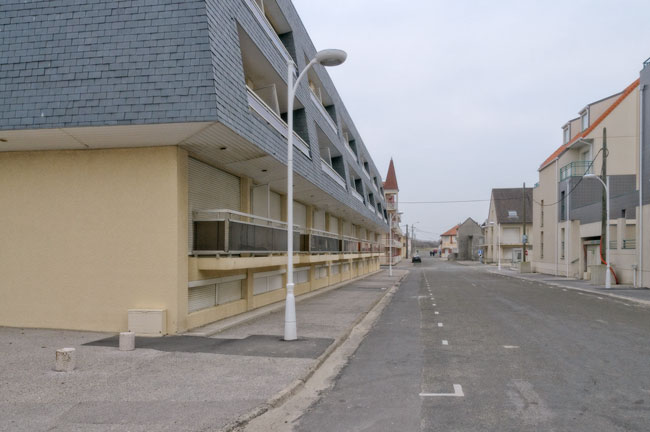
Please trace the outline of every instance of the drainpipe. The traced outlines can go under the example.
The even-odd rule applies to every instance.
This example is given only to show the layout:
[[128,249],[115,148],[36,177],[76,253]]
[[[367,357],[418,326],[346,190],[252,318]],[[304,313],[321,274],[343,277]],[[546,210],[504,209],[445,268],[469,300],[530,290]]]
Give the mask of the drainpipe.
[[569,176],[567,184],[567,190],[566,197],[567,201],[566,216],[566,223],[567,227],[566,232],[566,238],[565,242],[566,246],[566,254],[565,258],[566,262],[566,278],[570,277],[569,273],[570,269],[570,262],[571,258],[570,253],[571,230],[570,215],[570,202],[571,178]]
[[[556,217],[555,230],[556,237],[555,260],[555,276],[558,276],[559,272],[559,248],[560,244],[559,237],[559,219],[558,217],[557,206],[555,210]],[[558,195],[559,173],[559,159],[556,159],[555,163],[556,167],[556,203],[558,200]]]
[[637,246],[639,251],[638,266],[638,277],[635,279],[639,286],[644,287],[643,268],[644,270],[643,261],[643,183],[644,180],[643,175],[643,156],[644,108],[644,99],[645,85],[640,85],[640,123],[639,156],[639,210],[637,216],[639,222],[638,231],[639,232],[638,237],[639,238]]

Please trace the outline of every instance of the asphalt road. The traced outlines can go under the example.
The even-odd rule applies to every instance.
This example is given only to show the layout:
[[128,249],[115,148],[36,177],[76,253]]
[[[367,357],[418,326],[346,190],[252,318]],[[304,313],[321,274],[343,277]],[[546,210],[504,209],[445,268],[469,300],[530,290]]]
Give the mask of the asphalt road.
[[295,430],[302,431],[517,431],[587,431],[591,432],[650,431],[650,309],[616,300],[488,273],[484,269],[424,258],[423,263],[415,266],[383,314],[331,388],[301,419]]

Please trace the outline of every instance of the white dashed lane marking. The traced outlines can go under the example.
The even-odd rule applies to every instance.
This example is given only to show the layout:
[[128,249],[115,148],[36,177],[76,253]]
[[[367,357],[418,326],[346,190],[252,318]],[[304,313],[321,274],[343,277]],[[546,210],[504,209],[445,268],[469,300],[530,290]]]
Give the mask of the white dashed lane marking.
[[419,395],[422,397],[464,397],[464,393],[462,389],[462,386],[458,384],[454,384],[453,386],[454,390],[454,393],[420,393]]
[[443,327],[443,323],[438,323],[438,325],[437,323],[438,327]]
[[448,345],[448,341],[446,340],[442,340],[442,345]]

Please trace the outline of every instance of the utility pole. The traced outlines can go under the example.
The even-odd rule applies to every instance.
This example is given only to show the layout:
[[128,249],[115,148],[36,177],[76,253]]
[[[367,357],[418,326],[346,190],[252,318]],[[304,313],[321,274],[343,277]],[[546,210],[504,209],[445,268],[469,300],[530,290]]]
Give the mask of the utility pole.
[[522,196],[523,210],[523,234],[522,238],[523,250],[523,256],[522,260],[525,264],[526,260],[526,245],[527,241],[526,232],[526,188],[525,183],[524,181],[522,190],[523,194]]
[[[603,187],[602,197],[601,216],[601,243],[600,254],[602,259],[602,248],[607,247],[608,243],[607,243],[609,235],[609,220],[607,220],[607,193]],[[601,177],[603,182],[607,182],[607,155],[608,157],[607,143],[606,128],[603,128],[602,161],[602,173]]]
[[409,255],[409,233],[408,224],[406,224],[406,259],[408,259]]

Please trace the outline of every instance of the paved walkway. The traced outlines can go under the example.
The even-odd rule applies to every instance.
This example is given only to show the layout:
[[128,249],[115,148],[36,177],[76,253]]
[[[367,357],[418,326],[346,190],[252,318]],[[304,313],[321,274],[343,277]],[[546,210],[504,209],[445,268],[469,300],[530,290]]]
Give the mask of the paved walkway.
[[[282,342],[284,310],[279,309],[227,329],[210,337],[184,335],[152,339],[137,339],[135,351],[121,352],[116,348],[117,340],[114,334],[50,330],[0,328],[0,431],[73,431],[96,432],[128,430],[132,432],[230,430],[241,419],[262,412],[287,396],[312,374],[331,352],[345,340],[352,329],[407,272],[409,263],[393,269],[393,277],[384,271],[299,302],[297,306],[299,342]],[[78,358],[76,371],[69,373],[53,372],[56,348],[76,347]]]
[[615,285],[608,289],[603,285],[594,285],[587,281],[539,273],[534,273],[522,274],[514,269],[504,267],[500,270],[493,266],[480,266],[479,268],[495,273],[526,280],[536,281],[568,289],[572,289],[601,296],[603,295],[650,306],[650,289],[644,288],[635,288],[629,285]]

